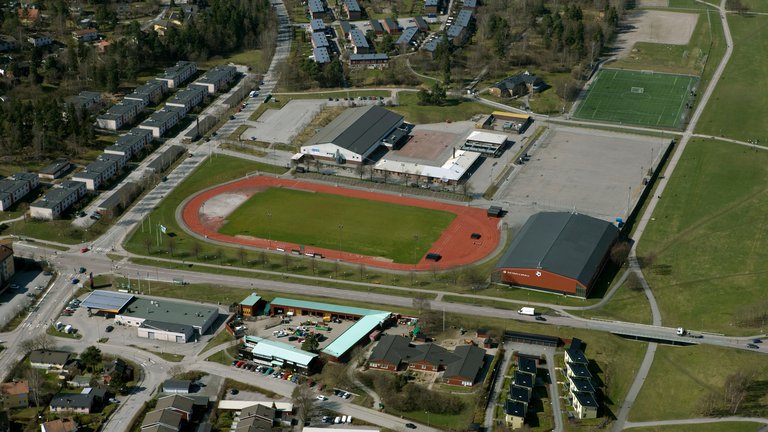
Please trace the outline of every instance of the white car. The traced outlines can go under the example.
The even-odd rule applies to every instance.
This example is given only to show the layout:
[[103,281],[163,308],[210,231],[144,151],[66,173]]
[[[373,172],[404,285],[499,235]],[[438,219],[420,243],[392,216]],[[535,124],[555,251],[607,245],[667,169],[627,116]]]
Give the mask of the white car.
[[322,395],[318,395],[316,398],[318,399],[316,400],[323,401],[327,400],[327,398],[326,397]]

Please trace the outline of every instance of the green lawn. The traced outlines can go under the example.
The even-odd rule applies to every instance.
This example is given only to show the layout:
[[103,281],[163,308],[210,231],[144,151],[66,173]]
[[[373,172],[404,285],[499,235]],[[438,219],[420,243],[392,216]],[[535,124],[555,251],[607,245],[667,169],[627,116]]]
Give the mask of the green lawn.
[[476,102],[467,101],[456,99],[449,99],[445,106],[426,106],[418,105],[418,97],[416,92],[399,92],[398,97],[399,105],[387,108],[404,116],[406,121],[417,124],[438,123],[438,122],[470,120],[474,115],[481,114],[490,114],[494,109]]
[[744,415],[763,417],[768,416],[764,387],[768,374],[763,354],[712,346],[675,347],[660,345],[657,350],[651,370],[634,404],[629,417],[629,421],[643,421],[677,419],[699,417],[699,408],[703,397],[711,391],[722,393],[722,387],[727,377],[740,370],[753,371],[757,374],[754,388],[749,391],[742,405],[748,410]]
[[226,330],[222,329],[216,336],[209,341],[201,352],[205,352],[217,346],[234,340],[234,337],[227,332]]
[[281,188],[270,188],[254,195],[230,215],[220,232],[229,235],[243,235],[291,242],[307,246],[314,246],[372,256],[389,258],[398,263],[417,263],[428,251],[430,247],[440,236],[456,215],[448,212],[341,196]]
[[[263,164],[232,157],[217,155],[201,164],[197,170],[190,175],[159,204],[146,219],[147,224],[141,223],[129,238],[125,245],[126,249],[132,252],[140,254],[165,254],[171,252],[167,249],[172,241],[175,246],[173,255],[191,260],[196,260],[191,251],[196,243],[200,248],[199,257],[219,249],[227,251],[230,256],[235,256],[235,248],[226,248],[213,246],[208,243],[197,240],[183,232],[179,227],[176,221],[175,214],[177,207],[189,196],[208,187],[239,178],[256,171],[272,173],[284,173],[285,168]],[[168,238],[163,242],[164,248],[156,248],[153,235],[148,231],[149,221],[154,225],[163,224],[174,237]]]
[[626,321],[647,324],[651,324],[651,310],[647,298],[642,290],[630,290],[625,286],[621,286],[607,304],[598,309],[582,311],[569,311],[571,314],[582,317]]
[[583,102],[579,105],[574,117],[579,119],[605,121],[617,123],[669,128],[678,128],[683,124],[687,111],[685,106],[689,99],[689,93],[695,86],[696,78],[692,76],[655,73],[650,74],[639,71],[612,69],[602,69],[589,89]]
[[268,59],[263,59],[263,51],[259,49],[255,50],[249,50],[236,53],[224,57],[218,56],[212,57],[204,62],[198,63],[198,67],[201,69],[208,69],[218,65],[232,63],[242,65],[250,66],[253,72],[266,72],[269,65]]
[[728,19],[734,42],[733,54],[711,98],[698,123],[696,132],[711,135],[743,140],[758,139],[763,143],[767,141],[768,126],[764,119],[768,112],[768,104],[765,103],[768,86],[768,74],[764,73],[768,65],[768,57],[755,54],[768,52],[768,16],[740,16],[731,14]]
[[735,326],[734,317],[740,316],[743,309],[766,298],[764,288],[768,283],[768,273],[764,264],[768,258],[768,238],[764,234],[768,226],[768,197],[765,192],[768,181],[768,153],[752,151],[746,147],[711,140],[693,139],[688,145],[638,246],[638,256],[653,258],[653,263],[644,273],[651,286],[662,313],[663,321],[668,326],[684,326],[692,329],[744,335],[758,333],[760,328],[743,328]]
[[768,3],[763,0],[741,0],[742,4],[748,7],[750,12],[761,12],[765,13],[768,12]]
[[745,422],[721,422],[717,423],[684,425],[663,426],[632,428],[628,431],[635,432],[758,432],[763,426],[762,424]]

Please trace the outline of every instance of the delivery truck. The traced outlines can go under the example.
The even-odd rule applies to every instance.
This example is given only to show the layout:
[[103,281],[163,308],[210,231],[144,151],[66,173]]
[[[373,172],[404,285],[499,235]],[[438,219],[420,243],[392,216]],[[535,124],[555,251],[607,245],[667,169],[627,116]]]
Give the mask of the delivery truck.
[[535,308],[531,307],[523,307],[518,310],[518,314],[530,316],[535,316]]

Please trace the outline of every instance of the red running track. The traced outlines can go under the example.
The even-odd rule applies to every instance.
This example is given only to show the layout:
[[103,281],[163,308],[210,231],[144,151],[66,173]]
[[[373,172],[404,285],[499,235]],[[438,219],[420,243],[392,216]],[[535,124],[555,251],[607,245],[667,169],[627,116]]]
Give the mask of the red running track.
[[[384,258],[357,254],[335,250],[315,247],[305,247],[305,253],[318,253],[329,259],[338,259],[346,262],[395,270],[420,270],[445,269],[470,264],[485,258],[495,251],[500,241],[499,219],[488,217],[485,210],[481,209],[419,199],[286,179],[257,176],[222,185],[202,192],[194,196],[187,202],[182,211],[182,222],[189,230],[202,237],[215,241],[250,247],[275,250],[282,249],[288,253],[292,250],[300,248],[298,244],[259,238],[244,238],[217,233],[218,228],[225,222],[220,218],[205,218],[201,216],[201,209],[208,200],[223,193],[238,193],[250,196],[271,187],[284,187],[352,197],[446,211],[458,215],[429,250],[443,256],[437,263],[422,258],[416,265],[396,263]],[[472,232],[481,234],[481,239],[471,239]]]

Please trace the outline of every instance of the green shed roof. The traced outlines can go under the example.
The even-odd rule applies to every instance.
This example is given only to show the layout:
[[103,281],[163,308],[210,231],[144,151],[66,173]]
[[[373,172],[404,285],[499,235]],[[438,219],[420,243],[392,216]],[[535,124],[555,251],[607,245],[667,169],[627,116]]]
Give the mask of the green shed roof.
[[346,306],[308,301],[283,298],[278,297],[271,301],[271,306],[287,307],[320,310],[332,313],[362,316],[378,314],[388,314],[389,312],[378,310],[374,310],[363,308]]
[[239,303],[243,306],[250,306],[252,307],[258,303],[261,299],[261,297],[255,293],[252,293],[247,297]]
[[379,325],[385,321],[390,317],[391,313],[387,312],[383,312],[364,316],[321,351],[324,353],[337,358],[341,356],[358,343],[361,339],[365,337]]

